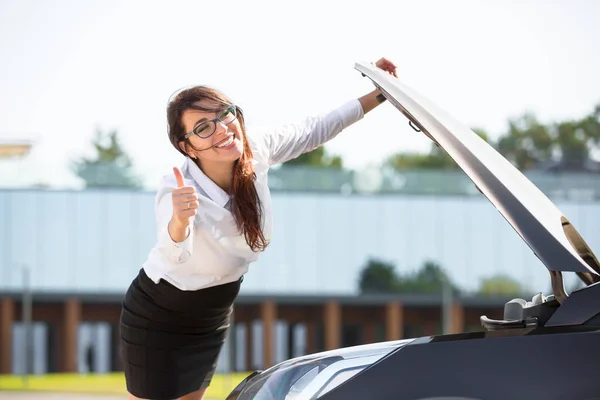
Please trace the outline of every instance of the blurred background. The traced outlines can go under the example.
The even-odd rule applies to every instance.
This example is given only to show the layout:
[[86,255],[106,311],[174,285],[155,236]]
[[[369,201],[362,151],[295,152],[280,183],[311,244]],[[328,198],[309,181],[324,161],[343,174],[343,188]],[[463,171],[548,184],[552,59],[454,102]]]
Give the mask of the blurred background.
[[[170,94],[185,86],[204,83],[225,91],[244,109],[249,130],[273,127],[329,110],[370,91],[374,87],[353,68],[355,62],[389,58],[397,65],[400,80],[421,93],[486,139],[556,203],[596,252],[600,251],[600,56],[598,49],[600,3],[592,1],[327,1],[280,2],[268,1],[134,1],[0,0],[0,343],[0,389],[125,394],[118,344],[118,318],[124,293],[156,240],[153,203],[158,180],[184,161],[167,140],[165,110]],[[234,316],[234,327],[222,354],[210,397],[223,398],[247,373],[299,355],[345,346],[423,335],[481,330],[479,316],[501,317],[504,303],[511,298],[551,292],[548,271],[454,162],[424,136],[410,129],[407,119],[386,102],[323,147],[270,170],[269,180],[273,199],[275,235],[271,245],[246,276]],[[567,291],[576,290],[579,282],[569,275]]]

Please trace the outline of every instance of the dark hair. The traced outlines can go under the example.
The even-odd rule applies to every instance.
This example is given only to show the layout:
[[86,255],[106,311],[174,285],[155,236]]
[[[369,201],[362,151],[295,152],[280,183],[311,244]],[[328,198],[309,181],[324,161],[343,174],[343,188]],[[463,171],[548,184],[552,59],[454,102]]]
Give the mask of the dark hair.
[[[244,147],[241,157],[234,164],[232,187],[233,201],[232,211],[238,229],[244,236],[247,243],[253,251],[262,251],[266,249],[268,243],[264,236],[262,228],[262,206],[255,185],[256,175],[252,164],[253,154],[246,133],[243,112],[238,106],[237,111],[237,117],[239,121],[244,141]],[[185,140],[184,146],[188,149],[192,145],[183,138],[186,133],[182,121],[183,112],[190,109],[206,112],[217,112],[234,103],[228,97],[215,89],[204,86],[196,86],[183,90],[172,97],[167,109],[168,131],[169,140],[178,151],[187,157],[186,152],[181,148],[180,143]],[[213,109],[209,106],[201,107],[197,103],[202,100],[209,100],[209,104],[214,104]]]

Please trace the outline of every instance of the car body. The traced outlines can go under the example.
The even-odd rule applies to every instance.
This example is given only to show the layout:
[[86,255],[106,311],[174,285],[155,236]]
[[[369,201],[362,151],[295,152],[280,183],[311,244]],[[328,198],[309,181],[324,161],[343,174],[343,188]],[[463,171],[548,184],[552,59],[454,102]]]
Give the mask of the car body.
[[[600,398],[600,381],[594,368],[600,356],[600,264],[589,247],[563,213],[526,177],[482,138],[396,78],[367,63],[358,63],[354,67],[372,82],[409,121],[413,129],[426,135],[437,145],[444,149],[527,244],[548,270],[553,293],[546,296],[539,292],[530,300],[514,299],[505,304],[503,320],[494,320],[481,315],[482,332],[431,336],[345,348],[291,359],[263,371],[257,371],[244,380],[229,396],[228,400],[295,400],[406,399],[415,400],[470,399],[587,399]],[[564,272],[575,272],[584,283],[584,287],[569,294],[565,291],[563,277]]]

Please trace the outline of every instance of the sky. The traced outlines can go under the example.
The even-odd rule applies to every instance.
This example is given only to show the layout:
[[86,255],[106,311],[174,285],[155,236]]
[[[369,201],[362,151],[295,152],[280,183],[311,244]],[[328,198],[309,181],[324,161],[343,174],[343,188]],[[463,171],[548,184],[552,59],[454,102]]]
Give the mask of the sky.
[[[181,87],[203,83],[222,90],[244,109],[248,126],[274,126],[326,111],[369,92],[374,86],[354,69],[354,64],[386,57],[398,65],[399,79],[468,125],[485,129],[493,139],[504,132],[508,119],[531,110],[544,122],[582,117],[600,103],[599,2],[594,0],[564,1],[468,1],[464,0],[378,1],[234,1],[0,0],[0,139],[32,140],[33,147],[29,157],[17,163],[0,162],[0,169],[5,177],[21,173],[18,182],[42,183],[58,187],[73,187],[82,184],[69,169],[69,162],[91,153],[90,143],[97,129],[118,131],[142,182],[151,188],[182,159],[167,140],[165,108],[170,95]],[[431,142],[409,127],[405,118],[386,102],[326,145],[328,151],[342,156],[347,167],[360,168],[379,163],[389,154],[400,151],[428,151]]]

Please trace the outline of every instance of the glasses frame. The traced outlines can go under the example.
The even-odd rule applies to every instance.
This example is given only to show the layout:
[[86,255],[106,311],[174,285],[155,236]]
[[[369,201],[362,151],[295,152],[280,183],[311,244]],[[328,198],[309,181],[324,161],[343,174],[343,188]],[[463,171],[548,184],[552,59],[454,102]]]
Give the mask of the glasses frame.
[[[190,132],[184,135],[182,139],[186,140],[193,135],[194,135],[203,139],[206,139],[212,136],[216,131],[216,127],[218,122],[228,125],[236,120],[237,118],[238,107],[232,103],[231,105],[227,106],[224,110],[220,112],[219,117],[209,120],[205,121],[198,125]],[[214,128],[212,132],[206,136],[202,136],[196,132],[199,128],[211,122],[214,123]],[[229,122],[225,122],[221,120],[222,114],[231,109],[233,109],[234,119]]]

